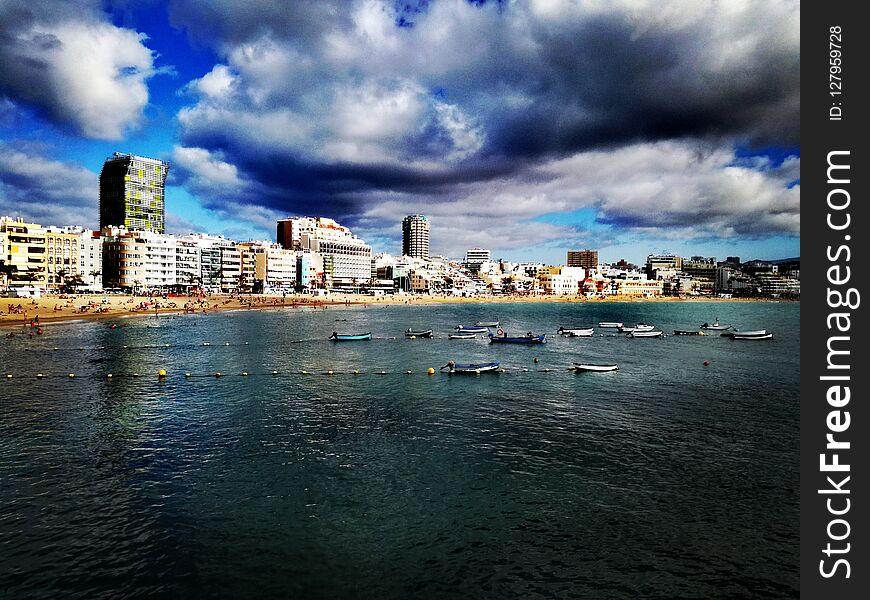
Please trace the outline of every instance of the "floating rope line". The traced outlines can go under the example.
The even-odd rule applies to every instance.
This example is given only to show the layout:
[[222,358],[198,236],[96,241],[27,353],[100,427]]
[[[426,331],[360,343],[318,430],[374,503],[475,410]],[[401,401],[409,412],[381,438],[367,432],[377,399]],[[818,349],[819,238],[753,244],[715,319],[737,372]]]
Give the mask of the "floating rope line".
[[[456,375],[445,371],[440,371],[430,367],[419,371],[411,370],[388,371],[384,370],[334,370],[312,371],[307,370],[291,371],[274,370],[261,372],[237,371],[217,371],[210,373],[201,373],[183,372],[180,377],[185,380],[190,379],[249,377],[275,377],[316,376],[329,377],[346,375],[353,376],[377,376],[398,375],[402,376],[421,375],[432,376],[438,373]],[[62,378],[70,380],[86,378],[73,372],[63,373],[48,373],[38,372],[31,375],[24,375],[9,373],[5,374],[5,380],[10,381],[16,378],[32,378],[41,379]],[[574,366],[563,368],[544,368],[531,370],[527,368],[501,368],[492,372],[504,375],[509,374],[575,372]],[[91,373],[87,378],[96,379],[113,380],[129,378],[139,378],[143,375],[137,372],[129,373],[109,373]],[[160,382],[177,377],[164,369],[160,369],[153,374]],[[478,376],[483,373],[472,374]]]

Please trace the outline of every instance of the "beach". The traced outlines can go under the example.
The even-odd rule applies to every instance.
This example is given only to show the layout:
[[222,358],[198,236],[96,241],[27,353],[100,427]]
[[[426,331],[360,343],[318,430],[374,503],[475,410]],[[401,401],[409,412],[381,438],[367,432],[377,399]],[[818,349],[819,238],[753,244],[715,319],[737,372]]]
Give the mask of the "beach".
[[138,296],[110,294],[68,294],[46,295],[39,299],[23,298],[0,298],[0,326],[22,325],[29,326],[61,321],[121,318],[167,314],[206,314],[225,311],[285,309],[325,309],[336,306],[365,305],[385,306],[400,305],[497,303],[538,303],[567,302],[591,303],[612,302],[696,302],[701,301],[738,302],[783,301],[779,299],[756,298],[663,297],[649,298],[622,296],[609,296],[605,298],[590,298],[574,295],[505,295],[466,297],[447,295],[396,295],[375,297],[369,295],[341,293],[318,297],[305,294],[274,295],[216,294],[201,297],[187,296]]

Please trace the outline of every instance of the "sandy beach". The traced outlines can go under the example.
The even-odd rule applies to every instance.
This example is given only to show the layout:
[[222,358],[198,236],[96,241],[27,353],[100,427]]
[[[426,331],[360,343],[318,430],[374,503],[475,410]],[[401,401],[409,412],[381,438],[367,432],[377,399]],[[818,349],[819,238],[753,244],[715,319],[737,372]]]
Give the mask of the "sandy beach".
[[173,296],[162,297],[92,294],[60,294],[45,296],[39,299],[19,298],[0,298],[0,326],[36,326],[67,320],[102,319],[169,314],[206,314],[232,310],[300,309],[306,308],[325,309],[336,306],[363,305],[418,305],[452,303],[515,303],[548,302],[686,302],[709,301],[736,302],[776,301],[779,299],[687,297],[636,298],[621,296],[590,299],[580,296],[557,296],[547,295],[525,296],[481,296],[472,298],[442,295],[426,296],[401,295],[378,297],[354,294],[334,294],[324,297],[314,297],[305,294],[281,295],[230,295],[216,294],[203,297]]

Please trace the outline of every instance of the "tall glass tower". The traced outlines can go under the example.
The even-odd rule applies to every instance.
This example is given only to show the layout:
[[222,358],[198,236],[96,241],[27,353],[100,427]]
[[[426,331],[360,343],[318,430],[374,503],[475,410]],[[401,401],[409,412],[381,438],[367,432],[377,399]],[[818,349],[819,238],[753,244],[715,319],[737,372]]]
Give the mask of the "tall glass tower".
[[100,228],[111,226],[124,227],[131,230],[144,230],[159,233],[165,233],[165,211],[164,186],[170,163],[156,159],[116,152],[105,161],[100,177]]
[[403,255],[416,258],[429,259],[429,236],[430,224],[426,216],[420,215],[408,215],[403,220],[403,244],[402,251]]

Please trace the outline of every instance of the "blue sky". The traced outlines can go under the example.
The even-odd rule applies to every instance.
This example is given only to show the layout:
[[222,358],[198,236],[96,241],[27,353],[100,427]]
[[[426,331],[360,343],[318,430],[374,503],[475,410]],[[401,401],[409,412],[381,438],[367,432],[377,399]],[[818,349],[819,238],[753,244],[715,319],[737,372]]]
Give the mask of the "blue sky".
[[418,212],[431,217],[433,252],[460,257],[466,248],[480,245],[507,259],[562,262],[568,249],[598,248],[603,259],[641,262],[649,252],[669,251],[690,255],[778,258],[799,255],[799,3],[627,2],[597,3],[533,0],[526,2],[348,0],[283,4],[264,1],[122,0],[0,1],[0,212],[46,223],[97,226],[97,178],[104,159],[116,150],[162,158],[172,162],[167,193],[168,227],[172,232],[207,231],[242,239],[273,239],[275,218],[299,214],[330,216],[349,226],[379,251],[399,251],[402,216]]

